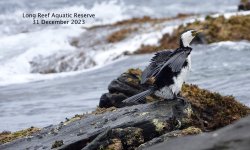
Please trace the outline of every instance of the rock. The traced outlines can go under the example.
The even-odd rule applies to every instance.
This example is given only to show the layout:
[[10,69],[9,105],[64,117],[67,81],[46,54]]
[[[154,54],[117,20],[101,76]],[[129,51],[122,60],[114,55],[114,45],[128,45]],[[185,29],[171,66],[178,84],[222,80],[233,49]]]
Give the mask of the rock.
[[250,1],[248,0],[241,0],[240,4],[238,6],[238,10],[241,11],[241,10],[245,11],[250,10]]
[[106,93],[101,96],[99,104],[99,107],[103,107],[106,108],[114,106],[119,108],[125,106],[122,102],[123,100],[127,98],[143,91],[147,89],[149,85],[141,85],[140,82],[141,70],[137,69],[129,69],[129,70],[121,75],[116,79],[115,79],[110,83],[108,87],[109,93]]
[[37,132],[41,130],[40,129],[35,127],[30,127],[30,128],[22,130],[12,133],[8,131],[4,131],[1,133],[0,134],[0,145],[4,143],[12,141],[18,138],[27,137],[31,136],[32,134]]
[[[191,108],[189,104],[183,105],[183,101],[158,101],[155,102],[117,109],[110,112],[106,112],[101,114],[93,112],[92,114],[85,115],[81,119],[71,122],[69,121],[65,124],[63,123],[45,128],[41,129],[41,131],[33,135],[28,139],[24,138],[16,140],[12,142],[0,145],[0,149],[11,150],[44,148],[43,147],[50,149],[56,143],[63,140],[63,144],[60,142],[60,149],[81,149],[87,146],[87,150],[94,150],[103,148],[114,147],[114,146],[129,149],[133,149],[143,143],[168,132],[178,129],[184,125],[190,116],[190,114],[186,114],[187,110]],[[39,138],[41,134],[44,138]],[[53,134],[55,130],[57,134]]]
[[136,148],[144,142],[143,130],[140,128],[132,127],[128,127],[123,129],[122,128],[118,128],[109,130],[103,134],[101,134],[93,141],[85,147],[84,146],[83,150],[98,149],[104,148],[109,149],[116,149],[114,150],[123,149],[134,149]]
[[106,40],[108,41],[106,42],[113,43],[119,42],[125,39],[131,34],[137,30],[139,29],[137,28],[125,28],[121,29],[112,33],[109,35],[108,35]]
[[[163,35],[161,39],[159,40],[157,45],[141,45],[141,46],[135,53],[134,51],[135,54],[150,53],[158,51],[165,49],[175,49],[179,47],[179,43],[175,41],[179,41],[179,37],[184,31],[192,29],[205,29],[203,33],[196,37],[192,43],[193,44],[203,44],[219,42],[224,41],[235,41],[246,40],[250,41],[250,34],[246,34],[246,33],[250,33],[250,15],[240,15],[232,16],[229,18],[227,18],[222,15],[217,17],[207,16],[206,15],[205,20],[199,21],[201,20],[197,20],[193,22],[185,24],[186,25],[181,25],[177,28],[173,30],[172,34],[167,33]],[[244,0],[242,1],[248,1],[243,3],[239,6],[243,9],[250,9],[250,1],[248,0]],[[231,32],[232,29],[234,29],[234,32]]]
[[183,150],[181,149],[190,150],[249,150],[250,144],[250,116],[247,117],[233,124],[216,131],[209,133],[204,133],[199,135],[182,137],[170,140],[156,145],[146,149],[149,150],[163,150],[167,148],[169,150]]
[[114,106],[117,107],[123,107],[123,105],[122,101],[128,97],[129,96],[127,96],[122,93],[117,93],[109,94],[111,93],[106,93],[102,95],[100,99],[99,106],[99,107],[104,108],[102,107],[106,108]]
[[[135,51],[134,54],[141,54],[150,53],[163,50],[164,49],[177,49],[175,48],[179,47],[179,43],[175,41],[179,41],[179,35],[185,30],[183,30],[179,33],[174,32],[171,36],[169,33],[164,34],[160,40],[158,41],[159,45],[146,45],[142,44],[140,48]],[[199,34],[199,35],[195,37],[191,43],[192,44],[206,44],[208,43],[204,34]],[[193,28],[188,28],[191,29]]]
[[[204,131],[211,131],[225,126],[249,114],[250,110],[249,108],[238,102],[231,96],[223,96],[217,93],[213,93],[207,90],[200,89],[200,88],[194,85],[190,85],[184,84],[181,94],[186,99],[191,103],[193,112],[191,124],[188,124],[187,127],[194,126],[200,128]],[[140,69],[130,69],[121,75],[116,79],[111,82],[109,86],[109,93],[103,94],[100,100],[99,107],[106,108],[114,106],[115,107],[124,107],[127,105],[122,103],[123,100],[146,89],[150,86],[150,83],[143,85],[140,84],[141,74],[142,73]],[[142,103],[144,103],[161,100],[152,94],[151,97],[146,97]]]
[[167,141],[174,138],[183,136],[188,135],[194,135],[202,133],[201,129],[194,127],[188,127],[188,128],[181,130],[176,130],[162,135],[151,140],[140,145],[137,149],[137,150],[141,150],[149,147],[158,143],[160,143],[164,141]]
[[212,131],[220,128],[230,124],[237,120],[246,116],[250,113],[250,109],[246,106],[237,101],[233,96],[223,96],[218,93],[214,92],[211,92],[207,90],[201,89],[197,86],[184,84],[181,94],[183,96],[191,103],[193,112],[194,112],[192,116],[192,124],[188,125],[189,126],[195,126],[200,128],[204,131]]

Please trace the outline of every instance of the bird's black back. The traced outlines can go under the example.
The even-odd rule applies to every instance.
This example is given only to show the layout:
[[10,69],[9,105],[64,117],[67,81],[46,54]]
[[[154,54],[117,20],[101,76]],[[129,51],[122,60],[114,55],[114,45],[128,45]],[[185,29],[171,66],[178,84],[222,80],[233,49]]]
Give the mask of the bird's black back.
[[143,71],[142,78],[142,83],[145,83],[148,79],[153,77],[155,80],[154,85],[159,88],[163,87],[167,85],[170,85],[174,83],[173,78],[177,76],[180,72],[182,68],[187,66],[189,64],[186,60],[188,56],[192,50],[192,48],[188,47],[181,47],[173,51],[163,51],[156,53],[154,57],[151,60],[151,62],[147,68]]

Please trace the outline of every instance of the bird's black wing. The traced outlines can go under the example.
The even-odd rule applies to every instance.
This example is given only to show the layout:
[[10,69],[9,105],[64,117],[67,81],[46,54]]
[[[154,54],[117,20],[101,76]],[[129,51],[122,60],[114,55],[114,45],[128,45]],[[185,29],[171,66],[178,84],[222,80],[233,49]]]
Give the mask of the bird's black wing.
[[141,83],[142,84],[146,83],[148,79],[155,76],[166,62],[167,62],[173,52],[172,50],[166,50],[158,52],[152,57],[151,62],[145,69],[142,74]]
[[162,70],[166,67],[169,67],[172,71],[173,72],[177,72],[181,71],[182,68],[187,58],[191,51],[186,50],[184,51],[178,51],[174,54],[170,56],[172,57],[168,59],[168,60],[162,67],[156,76],[158,76]]

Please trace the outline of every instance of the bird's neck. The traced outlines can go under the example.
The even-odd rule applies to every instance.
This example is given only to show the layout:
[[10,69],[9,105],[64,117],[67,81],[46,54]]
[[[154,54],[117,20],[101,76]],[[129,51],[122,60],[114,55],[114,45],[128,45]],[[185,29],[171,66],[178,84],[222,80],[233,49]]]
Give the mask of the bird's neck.
[[175,50],[178,51],[184,51],[182,50],[186,51],[184,50],[192,51],[192,47],[191,49],[190,45],[187,46],[182,43],[182,40],[180,40],[180,47]]
[[184,40],[181,38],[180,39],[180,48],[183,48],[190,47],[190,42],[186,41],[182,41]]

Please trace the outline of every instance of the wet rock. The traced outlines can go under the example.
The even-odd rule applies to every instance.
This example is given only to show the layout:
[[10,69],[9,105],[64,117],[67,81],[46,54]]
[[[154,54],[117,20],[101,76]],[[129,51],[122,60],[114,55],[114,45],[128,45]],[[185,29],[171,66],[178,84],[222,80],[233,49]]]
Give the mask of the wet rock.
[[130,150],[128,149],[133,149],[137,148],[140,144],[144,143],[144,141],[143,130],[140,128],[132,127],[128,127],[123,129],[122,128],[118,128],[109,130],[107,132],[103,132],[106,134],[101,134],[101,136],[99,136],[92,142],[86,146],[83,150],[98,149],[110,149],[121,150],[125,149]]
[[99,104],[99,107],[102,107],[107,108],[113,106],[118,107],[118,108],[126,106],[126,105],[122,103],[123,100],[127,98],[143,91],[150,85],[141,85],[140,82],[141,70],[137,69],[131,69],[121,75],[116,79],[115,79],[110,83],[108,87],[109,93],[106,93],[101,96]]
[[[58,141],[63,140],[63,144],[59,149],[81,149],[87,146],[88,150],[95,150],[102,147],[106,148],[115,146],[129,149],[133,149],[141,144],[161,135],[180,128],[187,123],[183,121],[187,121],[186,117],[190,117],[190,115],[178,112],[189,112],[183,109],[191,109],[189,104],[183,105],[183,102],[179,101],[158,101],[150,103],[127,107],[105,112],[98,114],[93,113],[84,115],[82,118],[66,124],[60,124],[60,128],[56,125],[51,127],[42,129],[42,130],[36,134],[43,134],[43,139],[35,135],[31,137],[29,141],[23,139],[19,139],[12,142],[1,145],[0,149],[10,150],[21,149],[33,149],[38,146],[41,147],[47,147],[51,148],[54,144],[54,141]],[[50,131],[56,131],[57,134],[54,134]],[[96,128],[96,125],[101,125],[103,125]],[[177,108],[184,108],[182,109],[176,109]]]
[[117,93],[109,94],[111,93],[106,93],[102,95],[100,99],[99,106],[100,107],[104,107],[106,108],[114,106],[118,107],[122,107],[123,105],[122,101],[128,97],[128,96],[125,95],[121,93]]
[[192,136],[188,136],[174,139],[170,139],[170,140],[151,147],[146,150],[162,150],[167,148],[169,150],[179,150],[183,149],[188,150],[248,150],[250,146],[250,116],[247,117],[233,124],[211,133],[204,133],[200,135]]

